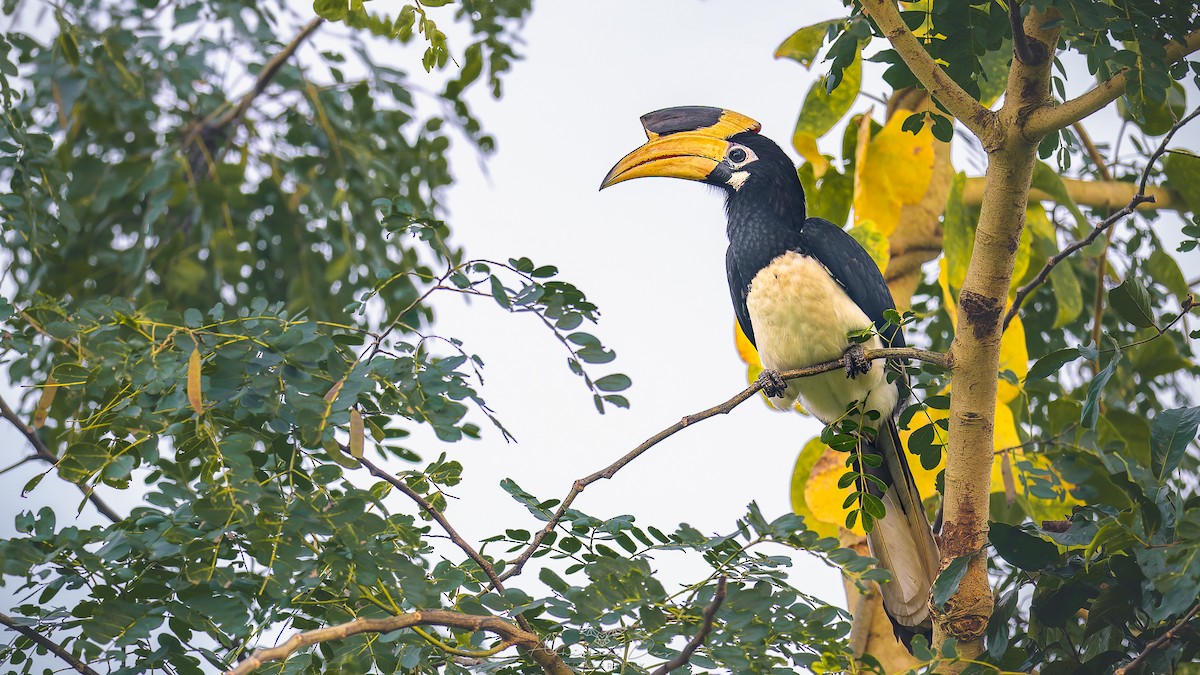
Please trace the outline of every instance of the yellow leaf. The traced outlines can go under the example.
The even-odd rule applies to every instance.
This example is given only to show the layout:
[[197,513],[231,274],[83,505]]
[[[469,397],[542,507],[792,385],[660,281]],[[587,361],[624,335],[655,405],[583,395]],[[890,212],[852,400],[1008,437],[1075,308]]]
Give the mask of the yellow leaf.
[[[815,465],[832,451],[817,438],[812,438],[805,445],[797,457],[792,476],[790,493],[792,506],[794,513],[803,516],[808,527],[823,536],[837,536],[839,526],[844,525],[846,515],[842,514],[839,520],[837,514],[824,516],[833,519],[828,521],[814,513],[810,508],[806,499],[806,495],[813,471]],[[815,500],[824,505],[824,500],[820,499],[821,495],[814,494]],[[836,477],[833,482],[836,489]],[[842,501],[838,501],[839,507]]]
[[881,271],[886,270],[890,259],[890,246],[887,237],[879,230],[874,221],[870,220],[862,220],[849,229],[848,233],[865,249]]
[[[836,452],[826,447],[824,452],[815,463],[804,487],[804,499],[816,520],[839,527],[844,527],[850,509],[843,508],[843,504],[853,491],[853,486],[839,487],[838,482],[847,471],[845,464],[845,454]],[[861,519],[857,519],[851,531],[859,535],[866,535],[861,526]]]
[[829,162],[825,156],[819,151],[816,141],[816,137],[811,134],[801,131],[797,131],[793,136],[793,144],[795,148],[812,166],[815,178],[819,179],[824,175],[829,166]]
[[350,413],[349,436],[349,451],[352,456],[359,459],[363,458],[364,440],[364,424],[362,416],[357,408],[351,408]]
[[198,348],[194,348],[189,358],[187,377],[187,397],[192,407],[198,415],[203,413],[203,406],[201,376],[201,357]]
[[34,412],[32,423],[33,428],[38,429],[43,427],[48,415],[48,410],[51,405],[56,395],[58,386],[54,377],[50,375],[44,385],[38,402]]
[[[1010,370],[1017,375],[1018,382],[1023,381],[1028,372],[1029,359],[1024,328],[1021,319],[1018,315],[1012,321],[1001,337],[999,371]],[[997,395],[1000,402],[1009,403],[1019,395],[1021,388],[1019,384],[1014,385],[1002,378],[998,384],[998,391]]]
[[[881,233],[888,237],[897,229],[902,207],[920,202],[926,193],[933,173],[934,151],[934,139],[930,125],[926,125],[916,135],[900,129],[907,115],[894,115],[876,135],[868,140],[869,132],[866,127],[859,130],[854,189],[854,224],[872,219]],[[869,124],[869,117],[864,117],[863,124]]]

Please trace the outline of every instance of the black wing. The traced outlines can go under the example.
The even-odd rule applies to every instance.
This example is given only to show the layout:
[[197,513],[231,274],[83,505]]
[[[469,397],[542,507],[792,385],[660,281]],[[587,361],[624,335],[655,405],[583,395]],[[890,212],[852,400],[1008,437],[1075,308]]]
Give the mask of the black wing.
[[742,331],[752,344],[756,346],[755,338],[747,304],[750,278],[746,278],[742,275],[733,255],[733,248],[727,250],[726,261],[728,283],[737,320]]
[[816,218],[808,218],[803,227],[803,252],[819,260],[848,295],[874,323],[882,336],[886,346],[897,347],[905,346],[903,334],[894,324],[889,324],[883,314],[888,309],[895,309],[895,303],[883,276],[875,262],[856,240],[840,228],[827,220]]

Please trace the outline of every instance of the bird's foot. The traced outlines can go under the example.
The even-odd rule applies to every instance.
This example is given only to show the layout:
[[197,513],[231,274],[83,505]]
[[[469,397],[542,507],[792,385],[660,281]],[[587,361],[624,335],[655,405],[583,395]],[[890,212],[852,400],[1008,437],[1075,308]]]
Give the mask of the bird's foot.
[[861,344],[855,343],[850,346],[844,353],[845,367],[847,378],[854,379],[861,374],[865,374],[869,372],[872,364],[865,356],[865,349]]
[[762,386],[762,390],[769,398],[777,398],[785,395],[787,387],[785,380],[780,375],[778,371],[771,369],[766,369],[760,373],[758,380]]

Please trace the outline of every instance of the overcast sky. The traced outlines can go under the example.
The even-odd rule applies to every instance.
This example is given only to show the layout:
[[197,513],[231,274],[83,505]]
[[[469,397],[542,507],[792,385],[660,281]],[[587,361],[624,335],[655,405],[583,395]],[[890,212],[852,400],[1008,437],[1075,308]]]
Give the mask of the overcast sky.
[[[746,386],[745,369],[733,346],[733,315],[724,274],[725,234],[721,195],[697,183],[665,179],[630,181],[600,193],[596,189],[610,166],[645,139],[637,119],[645,112],[676,105],[712,105],[734,109],[761,121],[764,131],[795,157],[788,141],[803,97],[824,66],[807,71],[791,60],[774,61],[773,49],[796,28],[847,13],[840,0],[818,0],[784,3],[678,0],[538,3],[524,32],[523,58],[504,79],[505,97],[497,103],[476,92],[475,109],[499,147],[483,166],[464,143],[456,143],[453,166],[458,180],[446,199],[455,240],[473,258],[531,257],[538,264],[555,264],[600,307],[604,318],[594,331],[619,357],[594,373],[623,372],[632,377],[631,410],[598,415],[582,382],[567,371],[564,350],[534,318],[507,315],[489,300],[466,303],[456,295],[434,296],[438,334],[458,337],[486,361],[484,397],[520,442],[508,445],[485,423],[483,440],[442,447],[427,434],[416,434],[412,448],[429,460],[445,449],[466,466],[464,483],[455,489],[448,516],[468,538],[480,539],[512,527],[534,529],[539,524],[497,487],[508,476],[540,498],[562,498],[575,480],[604,466],[681,417],[722,402]],[[821,430],[813,419],[770,411],[757,399],[725,416],[706,421],[667,440],[609,480],[593,485],[575,503],[595,517],[636,514],[639,524],[669,530],[684,520],[707,533],[728,533],[748,502],[756,500],[770,519],[789,510],[788,489],[793,462],[803,443]],[[844,606],[838,573],[813,559],[799,560],[795,575],[802,589]],[[668,583],[693,581],[708,570],[702,563],[662,560]],[[880,96],[887,92],[875,64],[866,63],[864,90]],[[17,507],[35,509],[56,496],[49,481]],[[0,487],[12,495],[32,473],[32,468],[0,476]],[[1116,128],[1112,115],[1088,124],[1098,138]],[[16,456],[20,441],[5,428],[6,457]],[[1086,73],[1068,83],[1077,92],[1091,82]],[[973,171],[962,148],[955,148],[960,167]],[[12,533],[11,513],[5,510],[0,532]],[[419,74],[418,65],[397,59],[395,65]],[[69,522],[70,505],[60,511],[60,523]],[[859,111],[872,105],[860,98]]]

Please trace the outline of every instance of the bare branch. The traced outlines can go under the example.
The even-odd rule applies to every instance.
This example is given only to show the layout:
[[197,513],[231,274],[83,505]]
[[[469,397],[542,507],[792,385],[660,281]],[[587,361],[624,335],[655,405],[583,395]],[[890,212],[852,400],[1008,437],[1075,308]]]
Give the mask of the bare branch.
[[995,134],[995,114],[983,106],[954,81],[933,59],[902,20],[894,0],[862,0],[863,9],[875,22],[923,86],[955,117],[984,142],[985,148],[989,145],[986,140]]
[[[1039,139],[1050,133],[1066,127],[1092,114],[1106,106],[1124,93],[1130,69],[1126,68],[1082,95],[1056,106],[1043,107],[1031,112],[1026,119],[1023,132],[1025,137],[1031,139]],[[1200,31],[1194,31],[1186,36],[1182,42],[1171,42],[1166,48],[1168,62],[1173,63],[1200,49]]]
[[477,632],[486,631],[497,635],[504,641],[533,650],[544,650],[537,635],[499,617],[473,615],[447,610],[423,610],[379,619],[362,618],[346,623],[295,634],[285,642],[275,647],[257,650],[231,670],[227,671],[226,675],[248,675],[266,663],[285,659],[298,650],[306,646],[345,638],[364,633],[387,633],[402,629],[420,626],[437,626]]
[[67,663],[76,671],[85,675],[98,675],[98,673],[80,660],[76,658],[60,645],[32,628],[19,623],[14,619],[0,612],[0,623],[30,639]]
[[1167,145],[1178,130],[1200,114],[1200,106],[1173,125],[1148,160],[1140,179],[1137,191],[1127,205],[1099,223],[1087,236],[1068,245],[1057,254],[1049,258],[1035,278],[1017,290],[1010,308],[1004,318],[1003,327],[1007,327],[1029,295],[1046,281],[1054,267],[1074,253],[1090,244],[1119,220],[1133,213],[1139,204],[1146,202],[1153,203],[1154,197],[1146,195],[1146,185],[1154,165],[1166,150]]
[[677,656],[653,671],[652,675],[665,675],[687,664],[696,650],[703,644],[712,628],[715,614],[723,602],[726,596],[726,579],[723,575],[719,580],[714,597],[703,613],[702,623],[700,629]]
[[[1118,209],[1124,206],[1136,193],[1139,186],[1133,183],[1121,181],[1102,181],[1062,178],[1063,183],[1068,195],[1076,204],[1095,208]],[[1145,194],[1154,198],[1154,202],[1147,202],[1139,206],[1140,210],[1155,209],[1159,210],[1168,209],[1182,210],[1186,208],[1178,193],[1166,186],[1147,186]],[[964,186],[963,202],[971,207],[981,205],[986,179],[981,177],[968,177]],[[1054,197],[1036,188],[1030,188],[1028,202],[1056,201]]]
[[[575,481],[571,489],[545,526],[533,538],[528,546],[512,561],[500,576],[501,581],[510,578],[520,573],[523,567],[558,524],[579,494],[591,484],[601,479],[611,479],[618,471],[655,445],[691,425],[717,415],[726,414],[762,390],[765,381],[760,379],[725,402],[700,412],[684,417],[679,421],[656,434],[605,468]],[[883,359],[918,360],[934,364],[947,369],[953,366],[947,354],[914,348],[865,349],[864,356],[869,360]],[[846,360],[842,357],[835,360],[799,369],[779,372],[779,376],[785,380],[807,377],[844,368]]]
[[324,22],[323,18],[317,17],[304,26],[300,31],[284,48],[265,63],[250,91],[243,95],[236,106],[226,112],[207,126],[211,128],[223,128],[232,123],[239,123],[242,118],[257,97],[262,94],[281,68],[297,50]]
[[1177,624],[1151,643],[1130,663],[1115,670],[1113,675],[1123,675],[1139,666],[1152,652],[1168,644],[1174,639],[1177,632],[1188,624],[1200,610],[1200,602],[1193,606]]
[[[49,449],[38,435],[36,430],[26,424],[15,411],[10,408],[4,399],[0,397],[0,416],[11,423],[29,442],[33,446],[35,453],[33,457],[52,465],[57,465],[59,458],[53,453]],[[79,488],[100,514],[112,522],[119,522],[124,519],[119,515],[98,496],[91,487],[77,483],[73,483]]]

